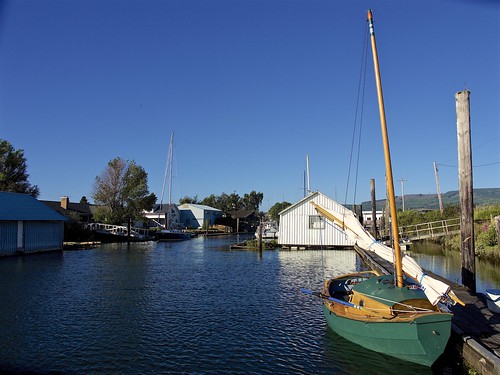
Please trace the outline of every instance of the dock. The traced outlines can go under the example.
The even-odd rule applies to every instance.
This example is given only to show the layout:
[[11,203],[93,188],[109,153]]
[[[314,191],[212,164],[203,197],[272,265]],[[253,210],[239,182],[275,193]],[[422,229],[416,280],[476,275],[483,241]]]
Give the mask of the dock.
[[[431,272],[426,270],[427,274],[448,284],[460,300],[464,301],[465,307],[457,304],[449,309],[453,311],[452,328],[452,337],[456,339],[457,349],[466,363],[481,374],[486,375],[500,375],[500,314],[495,314],[487,308],[485,296],[479,293],[471,293],[466,287],[459,285]],[[392,274],[392,265],[374,253],[355,246],[355,250],[370,268],[383,274]]]

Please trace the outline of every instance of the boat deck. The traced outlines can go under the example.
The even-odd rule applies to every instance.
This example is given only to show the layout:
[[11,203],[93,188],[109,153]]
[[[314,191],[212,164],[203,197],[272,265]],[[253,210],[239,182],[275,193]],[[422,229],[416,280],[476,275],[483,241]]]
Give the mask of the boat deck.
[[[492,312],[487,308],[485,296],[480,293],[471,293],[466,287],[457,284],[431,272],[426,269],[427,274],[450,285],[452,289],[460,300],[464,302],[466,306],[457,305],[450,307],[453,313],[452,328],[454,334],[460,338],[462,344],[459,348],[462,352],[463,358],[483,375],[494,374],[500,374],[500,314],[496,314]],[[383,274],[392,274],[392,265],[374,253],[355,246],[357,252],[370,268]]]

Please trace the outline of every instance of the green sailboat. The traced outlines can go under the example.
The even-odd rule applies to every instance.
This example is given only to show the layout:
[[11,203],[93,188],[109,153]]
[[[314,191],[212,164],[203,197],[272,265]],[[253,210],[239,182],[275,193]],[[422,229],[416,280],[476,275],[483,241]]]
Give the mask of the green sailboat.
[[384,149],[386,173],[387,193],[389,202],[393,237],[393,248],[380,244],[368,233],[362,227],[352,211],[346,210],[341,216],[312,202],[318,213],[338,226],[359,246],[376,252],[394,262],[394,275],[380,275],[371,271],[354,273],[327,279],[321,292],[302,291],[322,298],[324,315],[330,328],[345,338],[368,349],[407,361],[431,366],[444,351],[450,335],[452,315],[441,302],[460,302],[447,285],[427,276],[411,257],[402,255],[400,247],[391,161],[376,44],[371,10],[368,10],[368,18],[377,90],[380,119]]

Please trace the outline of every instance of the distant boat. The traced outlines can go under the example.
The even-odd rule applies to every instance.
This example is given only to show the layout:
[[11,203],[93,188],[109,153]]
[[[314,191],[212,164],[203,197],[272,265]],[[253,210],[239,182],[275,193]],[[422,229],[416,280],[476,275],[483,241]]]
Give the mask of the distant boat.
[[337,225],[357,246],[374,251],[395,264],[395,275],[380,275],[373,272],[359,272],[326,279],[322,292],[313,292],[305,289],[301,291],[320,297],[323,301],[323,311],[329,327],[341,336],[365,348],[407,361],[431,366],[443,352],[450,336],[452,315],[440,304],[460,302],[447,285],[426,275],[413,259],[405,255],[403,261],[400,247],[389,145],[385,117],[372,16],[372,12],[368,10],[368,19],[375,70],[383,142],[385,158],[387,194],[391,211],[394,250],[377,242],[362,226],[352,211],[346,209],[342,216],[337,217],[334,213],[312,202],[318,213]]
[[[165,224],[163,225],[163,229],[159,229],[155,234],[155,239],[159,241],[180,241],[192,238],[191,234],[175,227],[173,223],[174,216],[177,210],[171,202],[172,180],[173,151],[174,137],[174,132],[171,132],[170,143],[168,156],[161,196],[159,210],[165,212]],[[168,205],[163,208],[163,200],[167,176],[169,181],[168,190]]]
[[92,239],[98,241],[107,243],[120,242],[133,242],[150,241],[154,238],[149,235],[149,231],[145,229],[130,227],[130,236],[128,232],[129,228],[127,226],[123,226],[100,223],[89,223],[84,227],[92,232]]
[[[277,239],[279,234],[279,230],[277,227],[276,223],[272,221],[267,221],[269,222],[265,222],[258,226],[256,231],[255,236],[258,240],[262,235],[262,239]],[[261,227],[262,225],[262,229],[261,231]]]

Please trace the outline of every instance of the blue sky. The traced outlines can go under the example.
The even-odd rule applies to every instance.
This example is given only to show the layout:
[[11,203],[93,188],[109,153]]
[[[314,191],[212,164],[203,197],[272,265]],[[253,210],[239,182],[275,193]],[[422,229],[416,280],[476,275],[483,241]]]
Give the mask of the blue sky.
[[[211,194],[264,192],[263,211],[279,201],[295,202],[303,197],[304,173],[309,154],[311,190],[318,190],[342,203],[354,200],[355,160],[347,183],[366,23],[366,9],[373,8],[397,195],[401,194],[400,180],[404,178],[404,194],[436,193],[433,161],[438,162],[441,191],[458,190],[455,93],[467,89],[471,91],[471,117],[474,188],[500,188],[500,3],[495,1],[452,0],[426,1],[260,0],[64,0],[2,1],[0,11],[0,137],[25,152],[31,183],[40,186],[40,199],[57,200],[64,195],[77,202],[83,196],[90,197],[94,180],[115,156],[135,161],[149,173],[149,190],[160,196],[171,131],[175,131],[173,201],[185,196],[203,198]],[[367,68],[356,197],[358,203],[370,199],[370,179],[375,178],[378,198],[385,198],[383,158],[372,61],[370,53]]]

